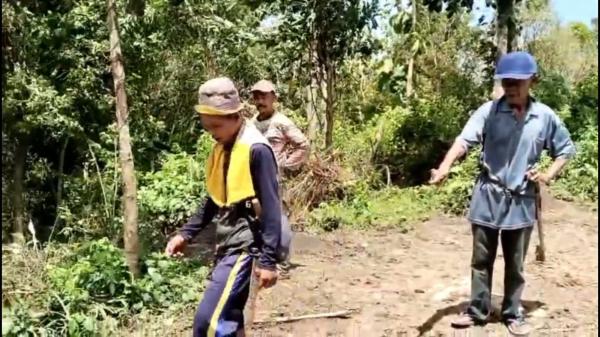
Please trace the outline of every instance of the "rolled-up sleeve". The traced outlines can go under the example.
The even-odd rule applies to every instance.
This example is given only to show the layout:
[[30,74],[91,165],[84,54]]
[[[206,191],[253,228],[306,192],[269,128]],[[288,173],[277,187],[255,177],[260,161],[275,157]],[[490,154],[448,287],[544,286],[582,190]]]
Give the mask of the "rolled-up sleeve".
[[572,159],[576,153],[576,148],[574,143],[571,138],[570,134],[564,124],[557,115],[553,114],[551,117],[549,125],[550,131],[546,140],[545,146],[548,151],[550,156],[554,159],[560,158],[567,159]]
[[310,148],[309,142],[307,138],[297,126],[290,121],[282,126],[284,136],[288,140],[291,150],[291,152],[283,164],[283,167],[292,171],[297,170],[307,161]]
[[483,134],[485,123],[490,113],[491,107],[492,109],[493,102],[487,102],[479,108],[473,113],[464,127],[460,135],[455,139],[461,143],[466,151],[470,150],[472,148],[477,145],[481,144],[483,140]]

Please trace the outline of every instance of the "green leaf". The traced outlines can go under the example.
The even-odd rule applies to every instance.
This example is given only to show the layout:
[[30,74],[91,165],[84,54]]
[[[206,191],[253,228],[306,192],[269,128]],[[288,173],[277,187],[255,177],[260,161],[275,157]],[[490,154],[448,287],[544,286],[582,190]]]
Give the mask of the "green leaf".
[[95,326],[94,321],[91,317],[87,316],[86,316],[84,320],[83,325],[84,329],[89,332],[94,332],[95,330]]
[[68,323],[68,329],[69,335],[74,336],[78,335],[79,330],[79,326],[77,320],[76,322],[75,318],[71,318]]
[[10,318],[2,318],[2,335],[4,336],[8,334],[12,329],[14,325],[14,323],[12,319]]
[[413,44],[412,48],[411,49],[412,53],[416,54],[419,50],[420,44],[421,46],[420,40],[416,40]]

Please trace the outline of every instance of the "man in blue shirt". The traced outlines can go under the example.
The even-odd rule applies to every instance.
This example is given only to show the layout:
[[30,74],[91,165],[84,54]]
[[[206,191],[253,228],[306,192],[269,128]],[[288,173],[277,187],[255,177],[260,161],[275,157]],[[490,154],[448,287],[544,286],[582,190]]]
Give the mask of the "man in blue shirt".
[[[510,332],[515,335],[527,335],[531,329],[525,322],[520,305],[521,297],[525,284],[523,267],[531,233],[537,218],[535,200],[535,183],[548,184],[575,154],[575,147],[566,128],[552,109],[531,97],[529,93],[538,68],[533,57],[525,52],[511,52],[502,57],[498,63],[495,78],[501,80],[505,94],[500,99],[485,103],[473,114],[438,168],[432,171],[431,184],[440,184],[445,180],[453,163],[476,145],[483,145],[480,161],[481,172],[474,186],[468,218],[472,225],[473,240],[471,294],[470,304],[466,312],[460,315],[453,323],[453,327],[464,328],[485,322],[491,313],[491,289],[493,269],[499,237],[502,245],[505,263],[504,298],[502,305],[502,317]],[[547,150],[554,161],[547,172],[539,172],[535,167],[539,160],[543,150]]]

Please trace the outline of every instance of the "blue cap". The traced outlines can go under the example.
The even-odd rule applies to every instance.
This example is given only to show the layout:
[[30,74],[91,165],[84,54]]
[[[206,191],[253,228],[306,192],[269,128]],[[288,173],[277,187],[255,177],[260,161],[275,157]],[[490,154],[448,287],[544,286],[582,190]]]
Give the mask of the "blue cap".
[[494,79],[515,79],[524,80],[533,77],[537,72],[537,65],[535,60],[530,53],[518,51],[520,52],[513,52],[503,55],[497,64]]

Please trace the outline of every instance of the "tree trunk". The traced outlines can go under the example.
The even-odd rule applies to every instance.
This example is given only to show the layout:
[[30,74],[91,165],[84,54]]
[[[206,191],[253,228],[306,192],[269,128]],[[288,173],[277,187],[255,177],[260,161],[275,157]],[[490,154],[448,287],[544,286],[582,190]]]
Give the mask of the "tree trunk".
[[[517,35],[515,39],[515,46],[516,50],[525,50],[525,37],[523,33],[523,32],[522,28],[521,30],[517,32]],[[527,12],[527,0],[521,0],[521,2],[520,6],[518,10],[518,16],[520,20],[522,20],[523,14]]]
[[515,4],[514,5],[514,0],[506,1],[507,5],[505,12],[506,40],[506,51],[511,52],[515,50],[517,39],[518,28]]
[[333,142],[334,120],[334,114],[335,110],[334,106],[335,102],[335,65],[332,64],[328,66],[327,72],[326,87],[327,88],[325,112],[326,116],[326,126],[325,143],[325,147],[329,152],[332,148]]
[[406,92],[406,97],[408,97],[412,96],[413,90],[413,82],[414,62],[414,56],[415,58],[414,54],[409,60],[407,73]]
[[29,145],[28,140],[24,138],[19,139],[15,151],[14,164],[13,181],[12,196],[13,218],[12,238],[14,243],[21,244],[25,244],[25,225],[24,202],[23,198],[24,186],[24,174],[27,155]]
[[[412,96],[413,92],[414,80],[414,66],[416,54],[416,51],[411,51],[411,56],[408,63],[407,77],[406,86],[406,96],[408,97]],[[417,18],[417,0],[412,0],[412,29],[413,37],[416,30]]]
[[[496,44],[497,49],[496,52],[496,65],[501,57],[507,53],[507,34],[506,17],[504,12],[499,8],[497,13],[495,26]],[[495,79],[493,88],[492,97],[494,99],[498,99],[504,95],[504,91],[501,85],[501,82]]]
[[108,25],[110,37],[110,54],[111,64],[116,100],[116,111],[117,125],[119,132],[119,153],[123,184],[124,239],[125,251],[127,263],[130,271],[134,276],[140,276],[139,259],[138,216],[136,182],[131,142],[128,123],[128,113],[127,98],[125,88],[125,76],[121,50],[117,18],[116,0],[108,0]]
[[64,164],[69,138],[65,138],[59,157],[58,174],[57,182],[56,205],[56,215],[55,220],[53,226],[53,231],[58,224],[59,218],[59,209],[61,205],[62,201],[63,183],[63,178]]
[[318,41],[314,40],[309,45],[308,55],[310,74],[310,85],[306,88],[307,100],[307,106],[306,110],[308,125],[308,137],[311,142],[316,148],[318,137],[326,127],[321,114],[319,114],[325,110],[324,104],[326,95],[322,82],[320,74],[321,70],[319,66],[319,60],[316,48]]
[[305,108],[308,125],[308,129],[307,134],[310,141],[314,143],[317,137],[319,126],[317,112],[316,102],[318,94],[315,88],[312,84],[305,87],[306,94],[306,104]]

